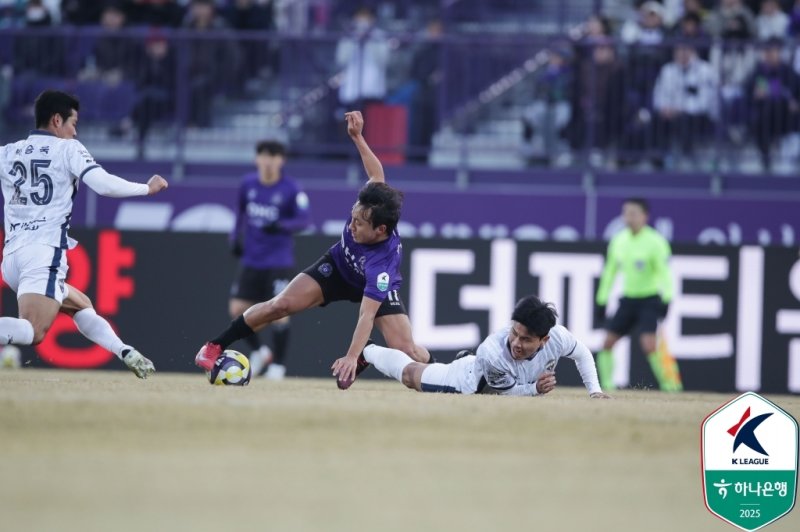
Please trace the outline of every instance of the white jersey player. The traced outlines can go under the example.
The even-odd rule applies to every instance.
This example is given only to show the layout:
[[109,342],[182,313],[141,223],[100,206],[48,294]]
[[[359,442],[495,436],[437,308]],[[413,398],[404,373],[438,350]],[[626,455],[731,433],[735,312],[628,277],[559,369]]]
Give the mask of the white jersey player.
[[556,313],[552,305],[543,303],[536,296],[527,296],[518,302],[513,312],[511,326],[487,337],[474,354],[467,352],[449,364],[422,364],[414,362],[402,352],[372,344],[363,349],[364,364],[370,363],[383,373],[418,391],[471,394],[478,393],[531,396],[549,393],[556,386],[555,369],[561,358],[568,358],[575,362],[584,384],[592,398],[609,398],[601,391],[593,358],[590,350],[564,327],[556,324]]
[[67,267],[66,252],[77,244],[68,235],[73,199],[82,181],[99,194],[112,197],[142,196],[159,192],[167,187],[167,181],[156,175],[145,184],[130,182],[105,172],[76,138],[79,103],[77,99],[63,92],[49,90],[40,94],[35,103],[36,128],[26,139],[0,147],[0,176],[4,198],[5,232],[2,267],[4,281],[18,294],[19,318],[0,317],[0,345],[28,345],[40,343],[60,311],[72,316],[80,332],[92,341],[113,352],[141,379],[154,371],[153,363],[119,338],[106,320],[96,314],[88,297],[66,282]]

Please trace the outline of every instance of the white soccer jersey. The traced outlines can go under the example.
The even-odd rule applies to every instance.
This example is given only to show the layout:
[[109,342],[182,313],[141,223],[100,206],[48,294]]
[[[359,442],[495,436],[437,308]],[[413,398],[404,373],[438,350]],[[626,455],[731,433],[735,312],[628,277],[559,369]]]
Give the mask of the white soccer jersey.
[[561,358],[569,358],[575,362],[584,384],[590,394],[601,391],[592,354],[585,345],[577,340],[570,331],[560,325],[556,325],[549,332],[549,340],[542,349],[529,359],[516,361],[511,354],[508,340],[510,327],[493,334],[486,338],[477,349],[473,371],[476,382],[476,389],[479,393],[484,384],[500,394],[521,395],[536,395],[536,381],[544,371],[553,371]]
[[80,181],[86,173],[99,166],[83,145],[76,139],[61,139],[45,131],[31,131],[27,139],[3,146],[0,152],[0,167],[4,200],[5,235],[4,254],[9,254],[28,243],[40,243],[63,249],[75,247],[75,242],[67,234],[75,195]]

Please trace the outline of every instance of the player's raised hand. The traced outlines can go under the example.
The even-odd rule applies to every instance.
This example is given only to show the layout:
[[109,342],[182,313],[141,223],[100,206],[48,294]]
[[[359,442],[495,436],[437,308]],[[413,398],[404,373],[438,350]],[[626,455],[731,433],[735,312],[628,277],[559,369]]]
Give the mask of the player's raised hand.
[[164,178],[159,175],[154,175],[148,180],[147,184],[149,189],[148,195],[152,195],[156,194],[165,189],[168,188],[168,182]]
[[556,385],[556,380],[554,372],[547,371],[541,374],[536,383],[536,389],[538,394],[542,395],[548,393],[554,389]]
[[344,114],[347,124],[347,132],[351,137],[355,138],[361,135],[363,130],[364,122],[362,114],[360,111],[351,111]]

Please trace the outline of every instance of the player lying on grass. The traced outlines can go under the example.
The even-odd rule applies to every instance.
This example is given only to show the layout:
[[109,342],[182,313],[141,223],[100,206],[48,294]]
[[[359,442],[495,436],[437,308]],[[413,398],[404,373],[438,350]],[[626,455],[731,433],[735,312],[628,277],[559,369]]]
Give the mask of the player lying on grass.
[[455,361],[449,364],[417,364],[401,351],[372,344],[366,347],[359,362],[362,369],[371,363],[381,372],[418,391],[471,394],[480,393],[527,396],[548,394],[556,387],[555,368],[561,358],[569,358],[575,362],[584,384],[592,398],[610,398],[601,390],[592,353],[564,327],[555,323],[557,315],[554,307],[531,295],[519,300],[513,312],[510,326],[487,337],[475,352],[461,351]]

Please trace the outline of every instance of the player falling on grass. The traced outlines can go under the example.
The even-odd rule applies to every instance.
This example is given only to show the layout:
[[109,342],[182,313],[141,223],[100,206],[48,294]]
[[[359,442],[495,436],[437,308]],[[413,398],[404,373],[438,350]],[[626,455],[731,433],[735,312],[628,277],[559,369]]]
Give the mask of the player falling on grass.
[[667,240],[647,224],[650,205],[642,198],[629,198],[623,202],[622,213],[626,228],[612,238],[609,244],[606,261],[596,296],[596,319],[605,320],[606,313],[605,309],[614,279],[618,271],[622,271],[624,279],[623,294],[617,312],[606,325],[606,336],[602,350],[597,354],[597,366],[601,385],[605,389],[614,389],[613,374],[614,364],[612,348],[620,338],[633,330],[638,330],[640,334],[640,343],[661,390],[677,392],[683,390],[677,362],[669,353],[658,351],[656,333],[659,321],[666,316],[669,304],[673,296],[673,283],[669,265],[671,250]]
[[235,341],[246,337],[276,321],[304,310],[342,300],[360,303],[359,317],[346,355],[336,360],[331,368],[340,388],[347,389],[366,365],[359,365],[359,355],[366,345],[373,326],[377,326],[389,346],[398,349],[416,361],[427,362],[431,356],[425,348],[415,345],[408,316],[399,294],[401,283],[400,266],[402,259],[402,246],[396,228],[400,216],[402,193],[386,184],[381,163],[369,147],[362,134],[364,123],[360,111],[346,113],[347,131],[358,150],[370,181],[361,189],[340,238],[319,260],[294,278],[278,296],[253,306],[232,322],[228,328],[201,348],[195,358],[196,365],[208,371],[225,348]]
[[553,391],[556,385],[555,368],[561,358],[568,358],[575,362],[584,384],[592,398],[610,398],[601,390],[591,352],[564,327],[556,324],[557,315],[554,307],[531,295],[520,300],[513,310],[510,326],[487,337],[474,353],[467,350],[460,352],[455,361],[449,364],[418,364],[401,351],[372,344],[364,348],[362,364],[369,363],[383,373],[418,391],[467,394],[490,393],[505,395],[530,396],[543,395]]
[[[235,227],[231,235],[232,252],[240,259],[239,271],[231,289],[229,307],[230,317],[235,318],[258,302],[277,296],[290,281],[294,264],[294,234],[310,225],[309,198],[291,178],[282,175],[286,151],[284,145],[275,141],[261,141],[256,146],[256,172],[245,174],[240,184]],[[272,349],[263,344],[257,332],[244,339],[252,349],[250,359],[252,375],[257,376],[266,366],[266,378],[274,380],[283,379],[286,371],[285,362],[290,330],[289,316],[272,323]]]
[[150,196],[169,186],[162,177],[155,175],[145,184],[129,182],[106,172],[76,138],[79,106],[78,100],[65,92],[49,90],[40,94],[35,101],[35,128],[27,138],[0,148],[0,174],[4,199],[5,237],[2,265],[3,280],[17,293],[20,318],[0,317],[0,344],[33,345],[41,342],[59,312],[70,315],[81,333],[95,343],[114,353],[141,379],[154,372],[153,363],[117,336],[107,321],[96,314],[89,297],[65,282],[68,268],[66,253],[78,243],[67,236],[74,199],[80,180],[100,195],[112,197]]

